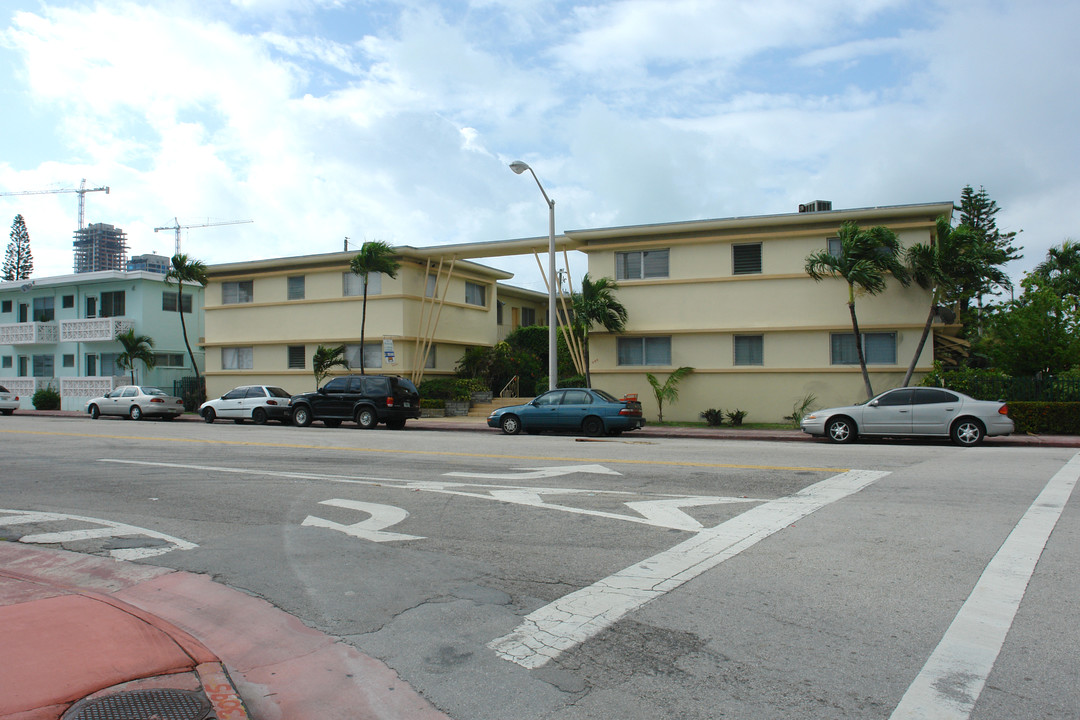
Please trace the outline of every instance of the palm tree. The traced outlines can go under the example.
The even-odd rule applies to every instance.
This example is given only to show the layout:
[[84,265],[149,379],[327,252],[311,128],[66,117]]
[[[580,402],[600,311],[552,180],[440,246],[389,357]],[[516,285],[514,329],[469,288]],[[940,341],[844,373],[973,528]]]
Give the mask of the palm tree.
[[663,423],[663,416],[662,412],[664,401],[674,402],[678,400],[678,384],[695,369],[691,367],[684,366],[677,369],[670,374],[663,384],[651,373],[646,373],[646,378],[652,387],[659,408],[659,422]]
[[317,390],[322,381],[333,367],[341,367],[348,369],[349,365],[345,356],[345,345],[341,345],[336,347],[330,347],[319,345],[312,359]]
[[613,279],[604,276],[593,282],[587,272],[582,280],[581,292],[574,295],[572,305],[575,322],[579,325],[583,338],[586,386],[591,387],[591,380],[589,346],[589,331],[592,324],[597,323],[603,326],[607,331],[616,333],[623,332],[628,316],[627,310],[615,297],[614,292],[618,287]]
[[838,257],[825,250],[813,253],[806,258],[805,271],[818,282],[827,277],[839,277],[844,279],[848,286],[848,306],[853,328],[856,350],[868,399],[873,395],[855,309],[856,294],[877,295],[886,289],[888,273],[892,273],[905,287],[910,283],[907,271],[900,259],[901,249],[898,237],[885,226],[876,226],[862,231],[855,222],[849,221],[842,224],[839,233],[841,251]]
[[907,261],[911,277],[921,288],[932,291],[930,307],[919,342],[901,385],[906,387],[910,382],[918,360],[929,336],[934,318],[938,313],[938,307],[950,293],[954,293],[964,279],[982,275],[989,283],[1007,285],[1009,281],[1006,275],[994,265],[978,262],[979,254],[971,252],[976,239],[970,227],[963,225],[953,228],[946,217],[939,217],[936,224],[935,238],[932,242],[915,244],[907,250]]
[[360,373],[365,375],[364,354],[364,345],[366,318],[366,307],[368,291],[368,278],[370,273],[382,273],[394,279],[401,264],[395,259],[395,252],[390,245],[382,241],[369,241],[364,243],[360,251],[351,261],[350,268],[352,272],[362,278],[363,288],[362,314],[360,340]]
[[116,357],[116,363],[122,368],[130,370],[132,386],[136,384],[135,373],[135,363],[140,360],[149,372],[156,366],[155,357],[153,352],[154,342],[149,336],[136,335],[133,328],[129,328],[126,332],[116,334],[116,340],[122,344],[123,352]]
[[1052,247],[1048,250],[1046,259],[1034,268],[1031,274],[1036,283],[1048,285],[1063,298],[1071,297],[1071,301],[1075,308],[1080,309],[1080,243],[1067,239],[1058,247]]
[[177,254],[172,257],[170,271],[165,275],[166,282],[170,283],[175,280],[178,284],[177,301],[177,310],[181,322],[184,340],[195,374],[196,378],[200,377],[199,370],[187,336],[183,310],[183,286],[185,282],[202,286],[207,285],[206,267],[204,263],[196,259],[190,258],[185,254]]

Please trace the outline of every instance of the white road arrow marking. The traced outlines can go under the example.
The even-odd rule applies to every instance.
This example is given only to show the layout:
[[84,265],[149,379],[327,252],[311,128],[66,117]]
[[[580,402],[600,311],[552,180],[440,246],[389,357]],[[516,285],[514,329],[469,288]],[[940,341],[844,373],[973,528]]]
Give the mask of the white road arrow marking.
[[666,527],[691,531],[696,531],[702,529],[702,524],[681,510],[682,507],[693,507],[717,504],[740,503],[758,503],[763,501],[758,499],[725,497],[684,497],[660,500],[629,502],[624,504],[641,515],[651,524]]
[[74,515],[33,511],[25,512],[14,510],[0,509],[0,513],[11,513],[11,516],[0,516],[0,525],[7,526],[33,523],[74,521],[101,526],[94,528],[28,535],[18,538],[20,542],[31,544],[55,544],[102,538],[142,536],[166,542],[166,546],[157,546],[113,549],[109,551],[110,556],[120,560],[135,560],[158,556],[177,549],[184,550],[196,548],[196,544],[158,532],[122,523]]
[[537,468],[516,468],[526,472],[502,473],[483,473],[455,472],[445,473],[445,476],[486,479],[521,480],[531,480],[549,478],[578,473],[584,473],[614,475],[622,474],[601,465],[593,465],[586,465],[564,466]]
[[403,521],[409,514],[406,510],[393,506],[342,499],[332,499],[319,502],[320,504],[356,510],[370,514],[369,518],[357,523],[346,525],[310,515],[303,521],[302,526],[320,527],[339,531],[351,536],[376,542],[384,542],[425,539],[423,537],[383,531],[383,529]]

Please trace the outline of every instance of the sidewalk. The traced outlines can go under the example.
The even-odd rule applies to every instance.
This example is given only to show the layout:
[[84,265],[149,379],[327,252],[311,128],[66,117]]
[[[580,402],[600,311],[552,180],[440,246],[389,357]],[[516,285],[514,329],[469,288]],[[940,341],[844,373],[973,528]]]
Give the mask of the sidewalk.
[[0,542],[0,654],[5,659],[0,678],[0,719],[23,720],[154,718],[158,720],[232,720],[286,718],[293,720],[448,720],[382,663],[329,636],[305,627],[299,620],[264,601],[212,582],[205,576],[76,553],[28,547],[15,542]]
[[[727,426],[713,427],[702,427],[660,426],[647,424],[644,428],[625,433],[618,438],[580,438],[584,441],[621,441],[648,438],[673,438],[731,440],[749,440],[783,442],[807,442],[828,443],[826,439],[812,437],[797,429],[746,429]],[[466,416],[454,416],[439,418],[423,418],[408,421],[407,428],[430,430],[457,431],[474,431],[501,434],[499,430],[486,426],[486,417]],[[1014,434],[1006,437],[990,437],[984,441],[986,446],[1024,446],[1080,448],[1080,436],[1053,435]],[[16,415],[90,419],[85,413],[74,411],[53,411],[19,410]],[[202,418],[194,413],[184,413],[177,421],[203,422]],[[233,424],[226,420],[218,420],[216,424]]]

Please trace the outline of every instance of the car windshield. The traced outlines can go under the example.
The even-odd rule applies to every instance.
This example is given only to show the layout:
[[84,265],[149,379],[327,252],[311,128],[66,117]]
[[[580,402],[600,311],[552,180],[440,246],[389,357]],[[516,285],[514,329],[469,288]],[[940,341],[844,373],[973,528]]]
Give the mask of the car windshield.
[[285,398],[290,398],[291,394],[287,392],[283,389],[279,387],[267,387],[266,389],[272,397]]
[[619,400],[609,393],[602,390],[597,389],[593,389],[592,392],[599,396],[606,401],[611,402],[619,402]]
[[145,395],[160,396],[164,396],[167,394],[158,388],[154,387],[140,387],[141,393]]
[[0,392],[6,393],[10,392],[6,387],[2,386],[0,386]]

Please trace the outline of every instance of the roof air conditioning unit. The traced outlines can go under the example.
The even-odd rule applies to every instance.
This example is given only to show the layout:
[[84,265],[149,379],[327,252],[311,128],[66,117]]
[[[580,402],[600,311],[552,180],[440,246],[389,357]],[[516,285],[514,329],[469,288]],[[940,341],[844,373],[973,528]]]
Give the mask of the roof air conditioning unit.
[[822,212],[832,210],[832,201],[816,200],[806,204],[799,204],[798,209],[799,213]]

